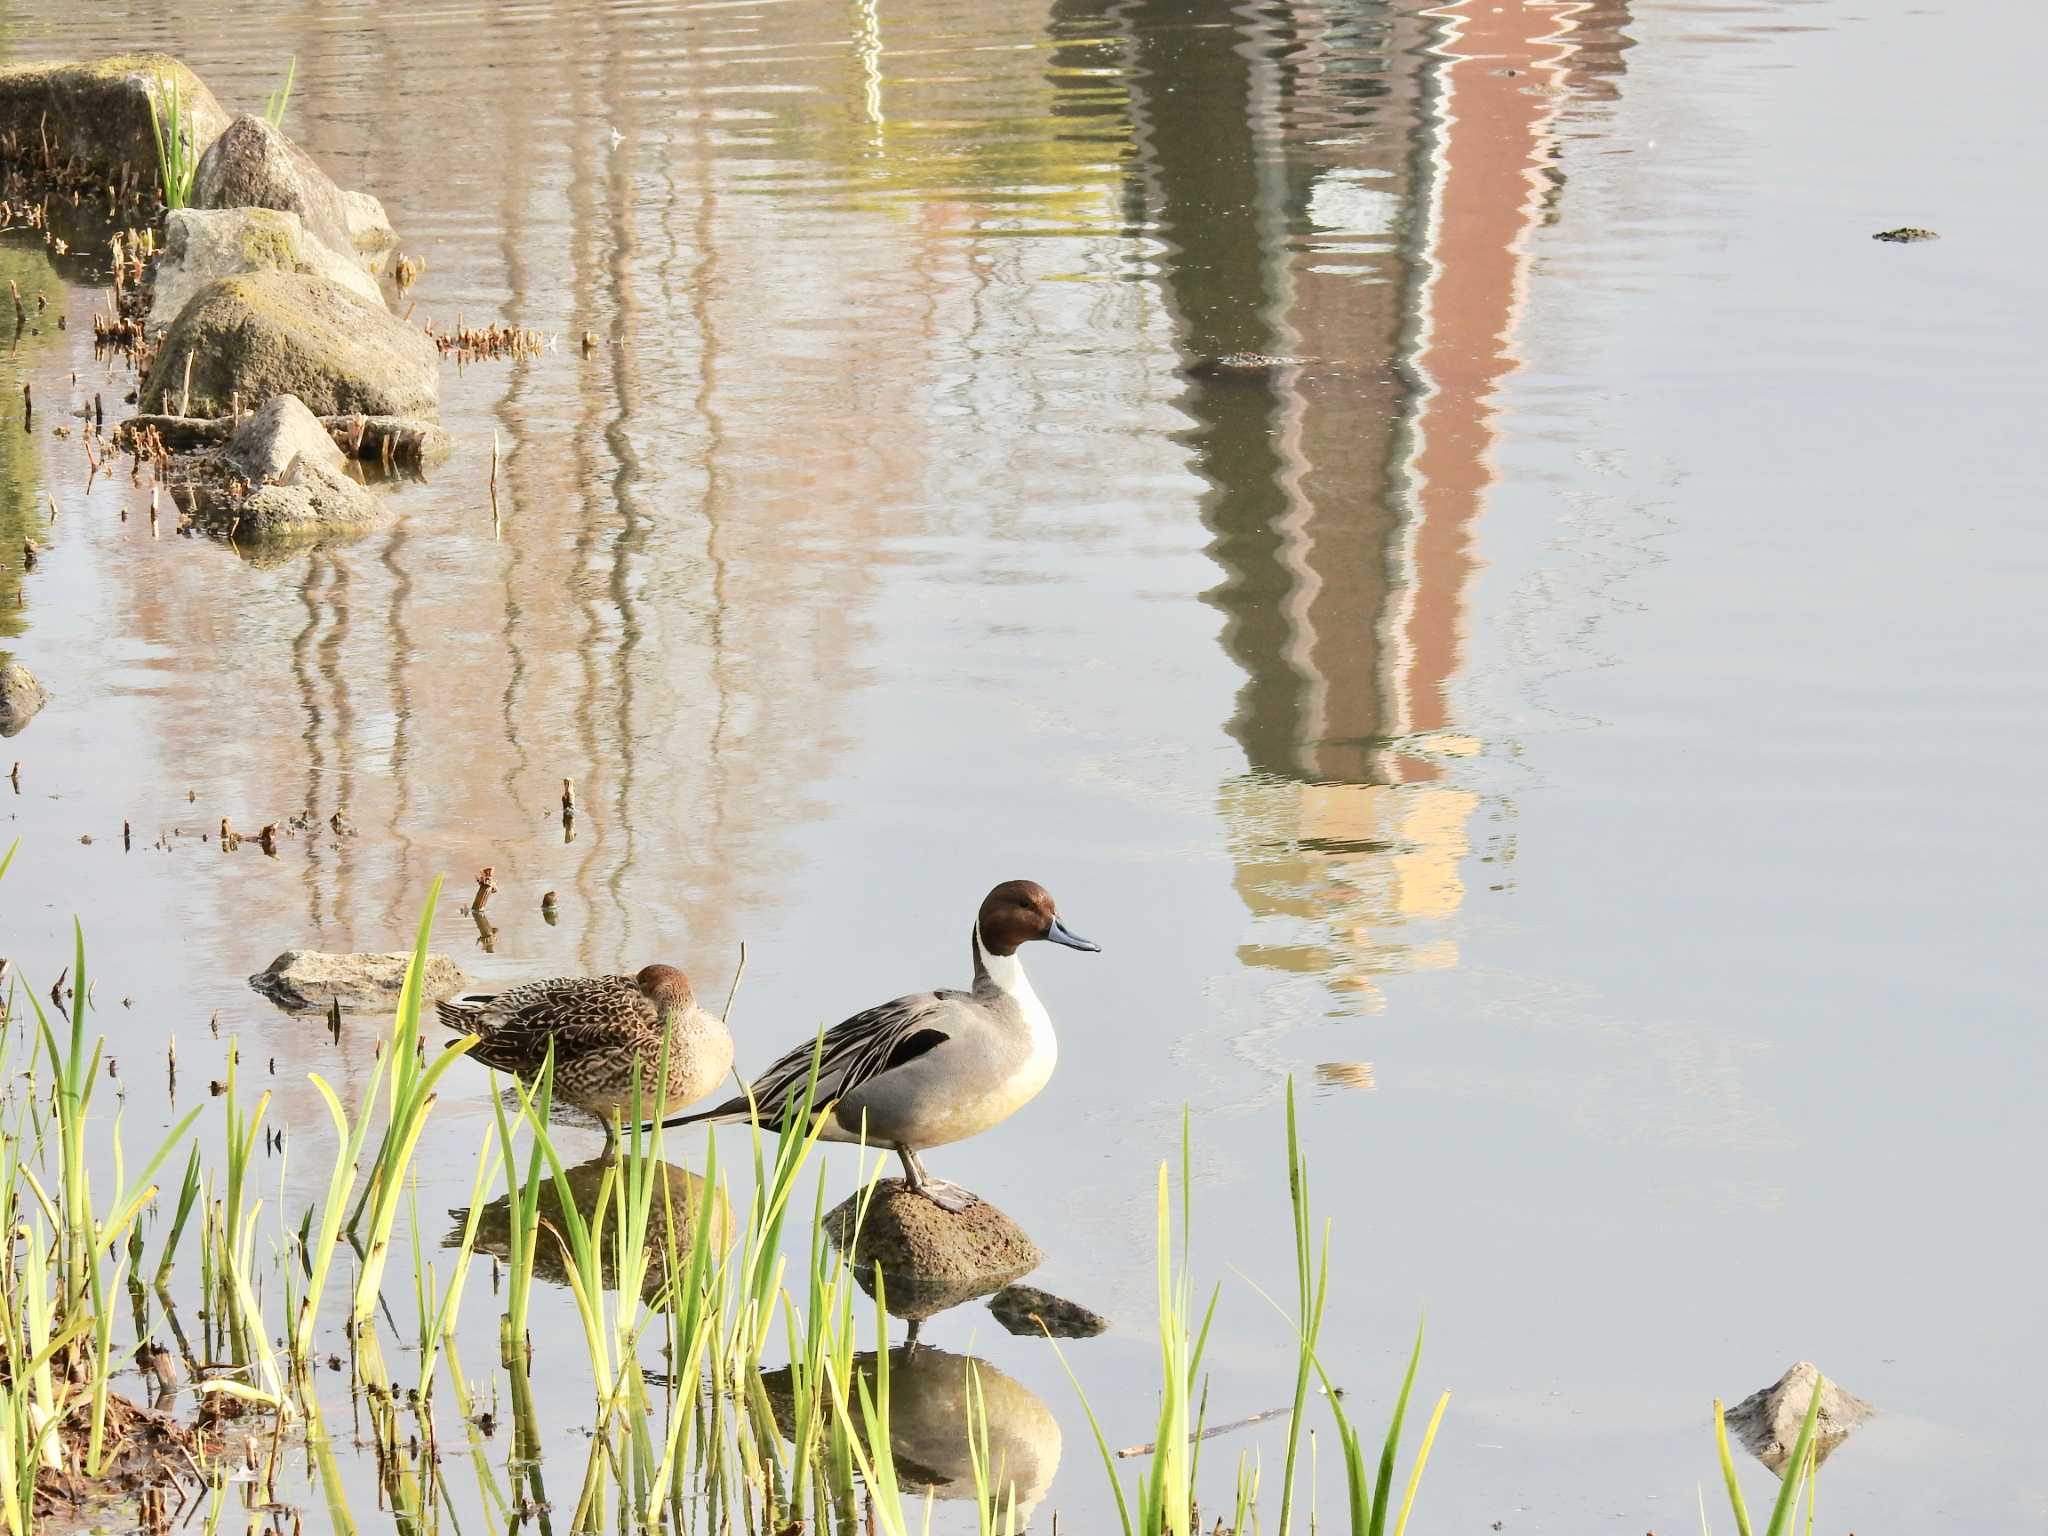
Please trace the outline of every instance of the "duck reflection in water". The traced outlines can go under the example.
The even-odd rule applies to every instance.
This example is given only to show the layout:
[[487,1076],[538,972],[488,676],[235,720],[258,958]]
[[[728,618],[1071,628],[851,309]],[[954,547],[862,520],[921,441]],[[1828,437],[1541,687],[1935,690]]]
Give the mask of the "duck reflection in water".
[[[1024,1528],[1049,1489],[1061,1459],[1062,1437],[1058,1422],[1043,1398],[986,1361],[925,1345],[906,1343],[887,1352],[890,1446],[900,1487],[942,1500],[971,1500],[977,1496],[970,1436],[971,1406],[977,1391],[987,1425],[987,1461],[997,1486],[1012,1501],[1017,1529]],[[763,1373],[762,1382],[782,1435],[789,1436],[794,1418],[790,1372],[785,1368]],[[853,1375],[870,1395],[877,1391],[878,1357],[874,1351],[855,1356]],[[863,1387],[849,1381],[849,1398],[858,1399]]]
[[[681,1167],[663,1161],[653,1166],[666,1189],[666,1210],[673,1213],[678,1259],[686,1264],[706,1223],[706,1180]],[[658,1184],[646,1234],[647,1265],[641,1289],[644,1302],[656,1304],[669,1281],[669,1252],[663,1188]],[[606,1173],[619,1180],[624,1170],[603,1154],[563,1172],[570,1200],[587,1224],[596,1214]],[[508,1262],[511,1257],[512,1208],[510,1195],[502,1195],[480,1207],[474,1249]],[[570,1283],[564,1246],[543,1232],[534,1246],[534,1277],[564,1287]],[[731,1210],[723,1189],[714,1194],[708,1220],[708,1232],[720,1255],[731,1248],[734,1232]],[[553,1179],[543,1173],[537,1207],[540,1222],[561,1229],[563,1204]],[[609,1238],[601,1246],[602,1282],[609,1290],[617,1287],[616,1248]],[[443,1247],[459,1247],[469,1212],[465,1207],[450,1211],[455,1224],[443,1240]],[[610,1199],[607,1227],[614,1225],[624,1191],[615,1183]]]

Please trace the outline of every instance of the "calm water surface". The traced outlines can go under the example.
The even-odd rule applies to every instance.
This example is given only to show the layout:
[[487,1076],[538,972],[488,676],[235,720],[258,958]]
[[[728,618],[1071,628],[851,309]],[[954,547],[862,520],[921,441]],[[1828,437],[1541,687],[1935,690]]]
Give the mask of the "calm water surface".
[[[1034,958],[1063,1046],[1053,1086],[1009,1126],[932,1161],[1011,1211],[1051,1255],[1036,1281],[1108,1313],[1117,1330],[1071,1353],[1116,1444],[1150,1436],[1150,1181],[1193,1107],[1198,1272],[1224,1281],[1211,1416],[1271,1408],[1286,1394],[1290,1337],[1252,1288],[1288,1284],[1280,1095],[1295,1074],[1322,1205],[1336,1223],[1335,1375],[1377,1405],[1426,1306],[1425,1388],[1453,1391],[1417,1530],[1681,1530],[1714,1473],[1708,1411],[1808,1357],[1884,1411],[1828,1464],[1829,1529],[2036,1529],[2048,1513],[2044,1321],[2040,1003],[2034,976],[2044,690],[2036,262],[2048,221],[2018,170],[2043,150],[2032,77],[2048,20],[2011,6],[1995,45],[1952,3],[1233,5],[1194,0],[435,7],[60,5],[32,0],[0,22],[14,58],[173,48],[233,107],[256,108],[296,53],[288,127],[345,183],[377,192],[424,271],[414,319],[506,321],[561,336],[557,350],[444,378],[459,453],[380,535],[270,565],[149,531],[125,479],[85,495],[77,440],[7,436],[0,548],[49,541],[34,573],[0,572],[0,638],[58,697],[0,756],[21,762],[4,949],[46,987],[84,915],[134,1144],[171,1119],[158,1066],[174,1034],[187,1102],[238,1035],[298,1135],[286,1204],[312,1199],[325,1117],[304,1072],[368,1078],[368,1025],[341,1042],[256,1000],[242,979],[284,948],[397,949],[435,876],[498,872],[493,952],[449,900],[437,942],[488,979],[679,961],[716,997],[749,949],[736,1020],[743,1068],[869,1001],[965,978],[972,905],[996,878],[1035,876],[1105,953]],[[1102,1475],[1057,1362],[971,1305],[928,1324],[928,1341],[994,1362],[1065,1431],[1044,1509],[1100,1527]],[[19,244],[4,259],[70,314],[6,362],[48,402],[113,387],[77,346],[103,293]],[[489,1105],[483,1073],[456,1072],[431,1128],[422,1210],[460,1205]],[[223,856],[200,832],[341,806],[360,833]],[[580,1384],[541,1403],[569,1480],[587,1454]],[[1301,359],[1267,379],[1190,380],[1183,363],[1241,349]],[[569,844],[554,817],[564,775],[585,807]],[[1901,222],[1942,231],[1931,246],[1871,242]],[[483,484],[501,443],[500,532]],[[464,1317],[489,1359],[493,1307]]]

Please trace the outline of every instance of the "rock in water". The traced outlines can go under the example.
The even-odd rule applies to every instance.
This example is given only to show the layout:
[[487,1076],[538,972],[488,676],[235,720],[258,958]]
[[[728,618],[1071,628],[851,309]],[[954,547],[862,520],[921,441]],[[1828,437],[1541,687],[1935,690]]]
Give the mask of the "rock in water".
[[1909,226],[1903,226],[1874,233],[1872,239],[1890,243],[1912,243],[1935,240],[1940,238],[1937,232],[1925,228]]
[[147,328],[152,334],[169,326],[200,290],[213,280],[259,270],[297,272],[327,278],[381,310],[386,304],[376,281],[355,258],[333,252],[324,242],[309,238],[297,214],[268,208],[205,210],[187,208],[167,213],[164,251],[157,264]]
[[[1725,1413],[1725,1422],[1742,1443],[1771,1471],[1782,1476],[1792,1454],[1820,1372],[1812,1362],[1799,1361],[1776,1382],[1746,1398]],[[1870,1404],[1845,1392],[1830,1379],[1823,1388],[1814,1438],[1816,1461],[1824,1461],[1873,1410]]]
[[[387,501],[340,471],[297,458],[277,483],[266,483],[252,490],[231,513],[234,541],[293,539],[378,528],[394,516]],[[226,519],[217,513],[210,521],[218,524]]]
[[900,1318],[924,1318],[996,1289],[1037,1267],[1043,1257],[1038,1247],[1007,1215],[983,1200],[958,1213],[947,1212],[923,1196],[912,1193],[901,1179],[879,1180],[857,1234],[858,1197],[848,1199],[825,1215],[827,1236],[849,1256],[864,1284],[880,1271],[890,1312]]
[[17,663],[10,662],[0,667],[0,737],[10,737],[18,733],[48,700],[49,694],[30,671]]
[[345,189],[342,194],[349,230],[355,251],[372,270],[380,270],[396,244],[395,232],[380,201],[368,193]]
[[[323,1010],[336,1000],[346,1009],[387,1008],[396,1004],[411,957],[409,953],[366,954],[287,951],[279,955],[268,968],[248,978],[253,988],[289,1010]],[[423,1000],[429,1002],[454,995],[468,987],[470,979],[449,957],[429,954],[423,978]]]
[[200,157],[225,131],[230,119],[202,81],[176,58],[158,53],[112,57],[93,61],[10,65],[0,69],[0,137],[10,137],[20,155],[41,157],[43,144],[59,164],[75,161],[108,180],[158,184],[159,173],[150,105],[153,98],[168,127],[167,87],[175,83],[193,154]]
[[221,461],[248,482],[283,479],[295,460],[341,474],[347,460],[322,423],[296,396],[286,394],[275,397],[242,422],[220,454]]
[[268,208],[296,213],[310,234],[336,252],[358,256],[357,225],[368,222],[366,214],[331,180],[312,157],[264,119],[244,113],[236,117],[217,138],[197,165],[192,191],[192,206],[204,209]]
[[1010,1284],[989,1298],[989,1309],[1005,1329],[1013,1334],[1033,1337],[1076,1338],[1094,1337],[1106,1331],[1110,1325],[1106,1319],[1087,1308],[1033,1286]]
[[439,352],[427,335],[324,279],[297,273],[259,271],[216,280],[198,291],[166,333],[139,398],[140,409],[180,415],[226,416],[235,398],[249,404],[292,393],[317,415],[365,414],[438,419]]

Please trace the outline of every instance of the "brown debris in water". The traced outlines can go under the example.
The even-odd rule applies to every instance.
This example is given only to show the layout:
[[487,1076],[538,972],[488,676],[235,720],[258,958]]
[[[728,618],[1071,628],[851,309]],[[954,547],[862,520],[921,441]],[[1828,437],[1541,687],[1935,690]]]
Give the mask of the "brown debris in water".
[[424,327],[425,333],[446,357],[453,357],[458,363],[479,360],[527,359],[554,348],[556,339],[533,330],[496,324],[481,328],[471,326],[459,319],[453,333],[442,333],[435,330],[433,321],[429,318]]

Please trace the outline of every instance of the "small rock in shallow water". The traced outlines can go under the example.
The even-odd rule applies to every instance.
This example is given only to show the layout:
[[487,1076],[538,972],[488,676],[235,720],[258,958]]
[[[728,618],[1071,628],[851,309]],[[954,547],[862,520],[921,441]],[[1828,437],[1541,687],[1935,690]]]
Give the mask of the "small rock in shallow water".
[[1098,1336],[1109,1328],[1109,1321],[1087,1308],[1033,1286],[1013,1284],[1003,1288],[988,1300],[989,1309],[1006,1330],[1016,1335],[1041,1336],[1041,1320],[1044,1333],[1056,1338],[1084,1338]]
[[1924,228],[1904,226],[1878,232],[1871,238],[1880,241],[1895,243],[1908,243],[1940,239],[1936,232]]
[[[332,1001],[344,1008],[385,1008],[397,1001],[411,957],[409,953],[370,954],[287,951],[279,955],[268,968],[248,978],[252,987],[288,1010],[327,1009]],[[470,979],[450,958],[432,953],[427,958],[423,984],[423,998],[430,1002],[453,995],[468,986]]]
[[242,422],[218,457],[223,464],[251,483],[284,478],[296,459],[341,474],[347,459],[322,423],[296,396],[285,394],[275,397]]
[[49,700],[48,692],[27,668],[16,663],[10,662],[0,667],[0,736],[10,737],[18,733]]
[[[1725,1413],[1725,1422],[1744,1446],[1770,1470],[1782,1476],[1792,1454],[1820,1372],[1810,1361],[1799,1361],[1775,1383],[1747,1397]],[[1814,1437],[1816,1462],[1824,1461],[1873,1410],[1870,1404],[1845,1392],[1831,1379],[1823,1387]]]
[[899,1317],[924,1317],[992,1291],[1034,1269],[1043,1260],[1040,1250],[1011,1218],[986,1201],[977,1201],[962,1212],[948,1212],[897,1179],[878,1182],[856,1238],[854,1229],[859,1197],[848,1199],[825,1215],[825,1231],[837,1247],[849,1253],[857,1271],[881,1271],[890,1312]]

